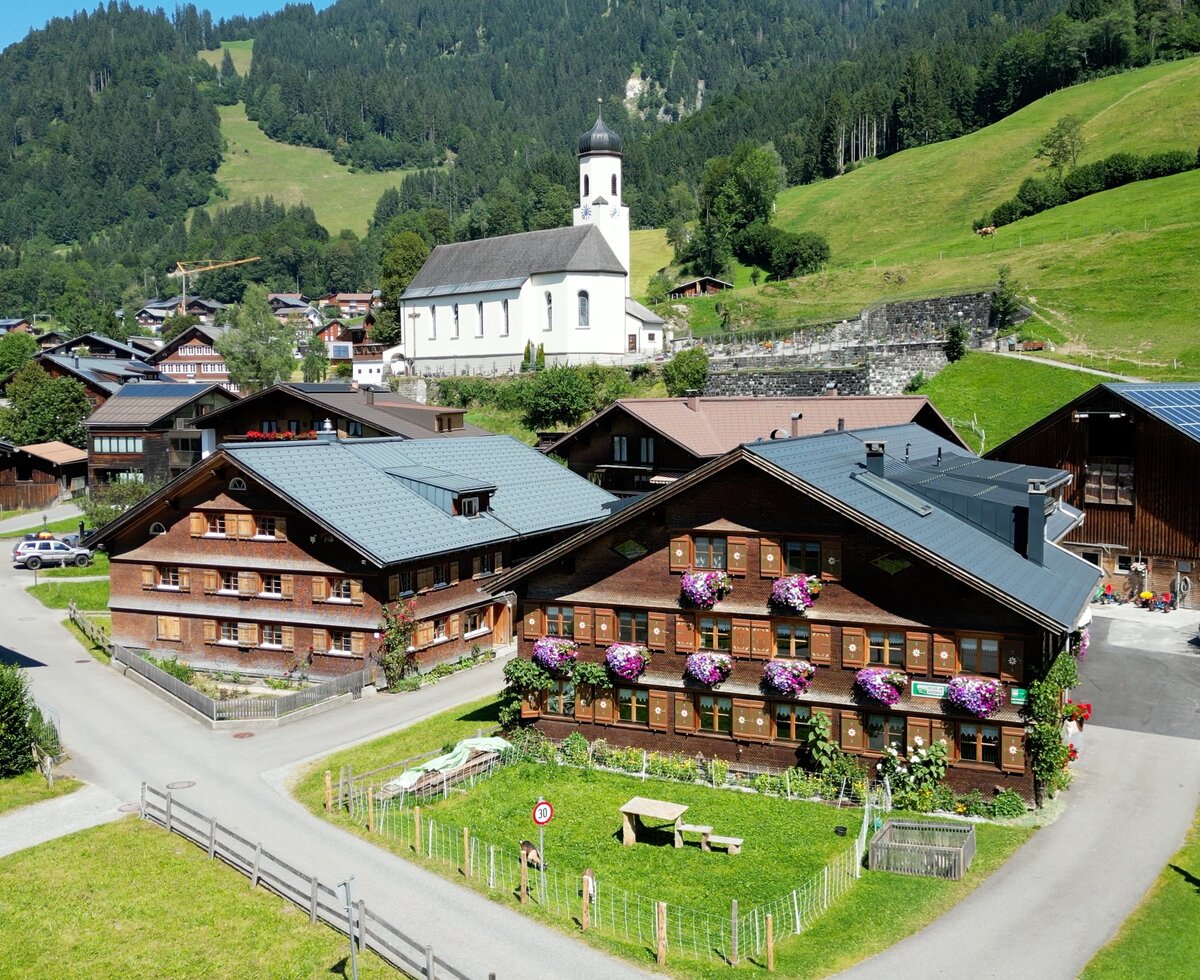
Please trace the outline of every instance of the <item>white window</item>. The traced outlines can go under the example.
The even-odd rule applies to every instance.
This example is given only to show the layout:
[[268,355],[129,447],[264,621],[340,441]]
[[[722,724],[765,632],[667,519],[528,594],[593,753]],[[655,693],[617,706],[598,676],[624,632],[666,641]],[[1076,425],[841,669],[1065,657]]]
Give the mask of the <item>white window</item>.
[[350,578],[334,578],[330,580],[329,597],[330,601],[335,601],[350,602],[352,597],[352,587]]
[[180,579],[178,567],[172,566],[159,567],[159,572],[158,587],[161,589],[178,590],[180,586]]
[[618,179],[615,173],[611,177],[611,193],[615,198],[618,194]]
[[220,592],[238,593],[239,589],[239,572],[224,570],[220,572],[221,577]]
[[484,336],[484,303],[481,301],[476,303],[476,331],[475,336],[480,338]]
[[226,536],[226,520],[224,514],[209,514],[207,517],[207,534],[211,535]]
[[335,630],[330,632],[330,644],[329,648],[331,652],[344,653],[350,653],[353,651],[352,634],[348,631],[339,631]]
[[510,323],[509,316],[509,302],[506,298],[502,303],[502,336],[508,336],[509,334]]
[[262,517],[260,516],[255,518],[256,525],[255,536],[260,537],[275,538],[277,523],[275,517]]
[[237,622],[232,621],[220,621],[220,642],[223,643],[236,645],[239,639]]
[[578,294],[578,326],[582,328],[590,326],[590,312],[589,295],[587,291],[580,291]]
[[474,517],[478,516],[479,510],[479,499],[476,497],[464,497],[459,500],[460,508],[460,515],[467,517]]
[[143,453],[143,439],[139,437],[111,436],[98,436],[93,439],[94,451],[98,453]]
[[264,624],[261,628],[261,640],[260,645],[264,647],[282,647],[283,643],[283,639],[282,626],[275,624]]
[[282,576],[278,574],[265,574],[261,576],[261,594],[269,596],[282,597]]
[[546,330],[553,330],[553,306],[552,295],[550,291],[545,291],[546,317]]

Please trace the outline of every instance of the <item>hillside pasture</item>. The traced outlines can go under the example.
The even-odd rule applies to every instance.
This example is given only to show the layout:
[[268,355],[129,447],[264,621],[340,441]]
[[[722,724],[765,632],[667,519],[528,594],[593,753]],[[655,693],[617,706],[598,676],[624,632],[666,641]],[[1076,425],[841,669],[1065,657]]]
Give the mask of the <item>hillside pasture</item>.
[[253,39],[223,41],[219,48],[214,50],[203,50],[197,53],[201,59],[219,68],[222,62],[224,50],[229,50],[235,71],[243,78],[248,74],[252,63]]

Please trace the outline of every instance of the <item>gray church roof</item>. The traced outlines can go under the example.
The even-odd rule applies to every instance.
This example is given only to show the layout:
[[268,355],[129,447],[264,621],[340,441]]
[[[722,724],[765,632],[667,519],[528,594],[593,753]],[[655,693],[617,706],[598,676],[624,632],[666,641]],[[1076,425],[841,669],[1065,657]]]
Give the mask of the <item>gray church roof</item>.
[[401,298],[408,300],[452,293],[482,291],[520,287],[530,276],[546,273],[581,273],[592,272],[624,274],[625,270],[596,225],[580,226],[545,230],[438,246],[411,282]]
[[665,324],[664,319],[635,300],[627,297],[625,301],[626,313],[632,316],[644,324],[652,325]]

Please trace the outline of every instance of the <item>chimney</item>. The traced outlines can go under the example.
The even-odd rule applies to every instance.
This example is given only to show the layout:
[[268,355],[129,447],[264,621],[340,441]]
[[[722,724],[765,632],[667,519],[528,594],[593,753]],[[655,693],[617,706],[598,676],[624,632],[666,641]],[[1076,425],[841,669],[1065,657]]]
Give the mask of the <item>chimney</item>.
[[837,421],[837,431],[840,432],[844,431],[845,427],[845,421],[843,417],[839,417]]
[[364,388],[365,403],[368,405],[373,405],[375,393],[373,388]]
[[80,367],[79,357],[78,354],[73,354],[73,365],[76,370]]
[[328,442],[337,442],[337,432],[330,418],[325,418],[317,434],[318,440]]
[[700,391],[697,389],[689,389],[685,392],[687,408],[694,412],[699,412],[699,401]]
[[880,478],[884,478],[884,454],[886,442],[865,442],[866,454],[866,465],[869,473]]
[[832,396],[834,397],[838,396],[838,389],[835,382],[831,381],[826,383],[823,393],[826,396]]
[[800,423],[803,418],[803,413],[791,413],[790,418],[791,422],[790,433],[792,437],[797,437],[801,434],[800,430],[801,428]]
[[1026,555],[1028,559],[1040,565],[1044,565],[1045,549],[1045,531],[1047,492],[1046,481],[1041,479],[1029,479],[1027,483],[1028,487],[1028,509]]

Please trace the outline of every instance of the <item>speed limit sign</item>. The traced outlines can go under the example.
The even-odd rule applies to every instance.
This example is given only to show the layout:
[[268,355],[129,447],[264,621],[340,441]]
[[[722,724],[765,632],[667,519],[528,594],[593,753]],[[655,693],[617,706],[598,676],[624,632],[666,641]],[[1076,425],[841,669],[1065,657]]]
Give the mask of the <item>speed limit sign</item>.
[[547,801],[539,801],[533,809],[532,814],[533,822],[540,827],[546,825],[552,820],[554,813],[554,809],[551,803]]

